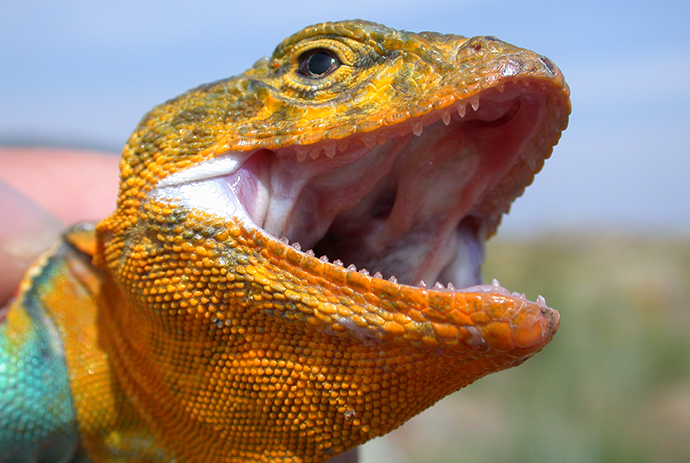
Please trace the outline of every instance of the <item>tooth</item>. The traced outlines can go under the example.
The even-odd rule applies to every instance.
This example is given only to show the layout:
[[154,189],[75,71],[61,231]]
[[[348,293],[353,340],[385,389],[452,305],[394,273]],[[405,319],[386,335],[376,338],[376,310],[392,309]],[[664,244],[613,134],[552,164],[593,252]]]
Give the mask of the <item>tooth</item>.
[[384,133],[382,133],[377,136],[377,143],[381,145],[384,145],[388,140],[388,135]]
[[369,276],[369,273],[367,269],[360,269],[359,272],[360,273],[366,276]]
[[306,159],[307,155],[307,150],[296,146],[295,148],[297,159],[299,162],[303,162]]
[[447,286],[449,290],[453,291],[457,290],[456,289],[452,282],[447,284],[449,285]]
[[388,281],[393,283],[396,284],[398,283],[398,281],[396,277],[395,276],[391,276],[388,280]]
[[443,111],[441,114],[441,118],[444,124],[447,126],[450,124],[451,119],[451,115],[449,111]]
[[412,126],[412,130],[415,136],[419,136],[422,134],[423,130],[423,126],[422,122],[413,122]]
[[334,265],[342,267],[343,266],[343,262],[340,260],[338,259],[333,262]]
[[366,135],[362,137],[362,140],[364,144],[367,149],[372,149],[376,146],[377,142],[376,136],[372,135]]
[[460,103],[457,107],[457,111],[460,116],[460,117],[464,117],[466,112],[466,106],[464,103]]
[[529,87],[530,83],[529,81],[523,81],[523,84],[526,86],[524,87]]
[[501,286],[497,279],[493,279],[492,286],[490,291],[494,293],[499,294],[510,296],[512,295],[509,291]]
[[318,148],[312,148],[309,153],[310,158],[313,160],[317,159],[319,157],[321,150]]
[[356,266],[354,264],[350,264],[347,268],[348,271],[352,271],[356,272],[357,270]]
[[336,145],[334,144],[327,144],[324,149],[326,154],[328,158],[332,158],[335,156],[336,152]]
[[477,111],[479,108],[480,103],[479,98],[473,98],[470,103],[474,111]]
[[281,237],[279,241],[284,244],[289,245],[289,241],[287,237]]
[[538,306],[543,308],[547,308],[546,302],[544,297],[540,295],[537,298],[536,302]]
[[434,286],[434,289],[445,289],[444,285],[437,281]]
[[297,250],[300,251],[301,249],[301,245],[297,242],[296,242],[292,244],[292,247]]
[[538,161],[537,160],[537,159],[530,157],[525,157],[524,160],[532,171],[536,171]]
[[340,142],[339,144],[338,142],[337,149],[338,151],[343,152],[348,148],[349,143],[347,142]]
[[374,274],[374,278],[381,279],[383,278],[383,275],[379,272],[377,272]]
[[308,249],[310,250],[307,250],[305,254],[306,254],[311,257],[314,257],[315,255],[314,251],[312,249]]
[[420,280],[417,285],[419,287],[423,288],[427,288],[427,285],[425,281],[421,280]]
[[496,87],[497,89],[500,93],[503,93],[505,89],[505,85],[504,84],[500,84]]
[[329,262],[328,256],[324,255],[319,258],[322,262]]

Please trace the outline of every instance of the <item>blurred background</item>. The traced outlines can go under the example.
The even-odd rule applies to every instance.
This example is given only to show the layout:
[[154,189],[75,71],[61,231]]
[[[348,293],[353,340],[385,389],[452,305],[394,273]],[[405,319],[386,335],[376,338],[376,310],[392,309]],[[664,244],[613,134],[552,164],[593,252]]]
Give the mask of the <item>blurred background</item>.
[[306,25],[327,20],[361,18],[412,31],[428,30],[469,36],[489,34],[548,56],[562,69],[572,89],[573,112],[570,125],[541,174],[505,218],[499,236],[490,242],[485,276],[534,299],[540,293],[562,314],[562,327],[552,344],[522,367],[486,378],[450,397],[390,435],[363,446],[363,462],[527,462],[690,461],[690,191],[690,2],[684,1],[583,1],[579,2],[475,0],[317,1],[120,1],[116,2],[5,0],[0,8],[0,145],[81,147],[117,153],[143,114],[153,106],[199,84],[240,73],[261,56],[269,55],[282,39]]

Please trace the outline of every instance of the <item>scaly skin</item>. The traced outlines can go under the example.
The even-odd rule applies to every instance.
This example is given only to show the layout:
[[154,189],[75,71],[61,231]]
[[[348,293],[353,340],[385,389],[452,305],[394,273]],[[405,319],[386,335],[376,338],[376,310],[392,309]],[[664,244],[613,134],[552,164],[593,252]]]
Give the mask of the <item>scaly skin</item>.
[[[431,33],[413,34],[358,20],[311,26],[282,42],[270,59],[261,60],[242,75],[199,87],[152,110],[139,125],[122,153],[120,194],[116,211],[95,228],[75,228],[28,273],[0,328],[0,461],[19,461],[32,455],[100,461],[258,462],[267,461],[321,462],[393,429],[448,394],[492,372],[518,365],[543,348],[557,331],[558,313],[497,286],[465,289],[410,285],[420,277],[448,278],[439,257],[407,259],[407,240],[424,229],[432,254],[466,223],[481,239],[494,233],[501,216],[542,166],[567,123],[570,96],[559,70],[543,57],[489,37],[472,38]],[[309,194],[288,215],[298,219],[275,218],[277,206],[263,212],[261,195],[252,190],[270,184],[275,198],[293,180],[274,180],[306,170]],[[398,182],[395,202],[363,215],[383,218],[383,232],[362,221],[354,199],[366,201],[393,179]],[[226,204],[210,181],[223,176],[223,186],[242,196],[246,212]],[[326,50],[341,63],[325,71],[308,60],[313,50]],[[275,238],[270,233],[329,251],[329,259],[319,258]],[[400,282],[339,265],[339,257],[401,278]],[[308,219],[311,210],[329,217],[326,224]],[[300,205],[316,198],[316,210]],[[485,149],[508,154],[485,155]]]

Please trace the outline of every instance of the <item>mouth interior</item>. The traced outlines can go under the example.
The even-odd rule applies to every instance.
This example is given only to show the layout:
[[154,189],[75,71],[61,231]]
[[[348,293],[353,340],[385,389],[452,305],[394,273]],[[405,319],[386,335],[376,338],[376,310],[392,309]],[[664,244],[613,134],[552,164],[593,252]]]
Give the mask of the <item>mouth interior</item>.
[[517,162],[540,165],[544,153],[532,153],[527,148],[537,129],[545,102],[541,93],[526,91],[522,85],[511,84],[502,91],[488,90],[471,102],[463,101],[395,126],[383,127],[370,134],[357,134],[341,140],[327,140],[311,146],[291,146],[274,150],[263,149],[245,153],[229,153],[163,179],[153,194],[158,199],[176,202],[226,218],[237,217],[247,228],[261,228],[268,234],[336,264],[352,265],[361,271],[409,285],[438,282],[461,288],[480,284],[485,240],[493,231],[513,200],[532,179],[534,169],[516,179],[513,168]]

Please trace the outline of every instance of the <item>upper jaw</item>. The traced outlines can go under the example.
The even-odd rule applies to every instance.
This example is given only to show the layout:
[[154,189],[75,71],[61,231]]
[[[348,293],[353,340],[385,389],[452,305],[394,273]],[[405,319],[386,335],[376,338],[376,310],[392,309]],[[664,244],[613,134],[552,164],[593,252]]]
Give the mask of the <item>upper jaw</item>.
[[519,195],[549,154],[562,127],[545,125],[550,107],[547,93],[517,82],[503,85],[405,122],[337,140],[325,140],[306,146],[296,145],[270,150],[260,149],[244,152],[227,152],[162,179],[151,194],[153,198],[204,211],[228,220],[236,220],[247,229],[261,229],[276,239],[285,239],[328,259],[407,284],[417,284],[420,280],[463,287],[479,284],[485,238],[493,232],[514,198]]

